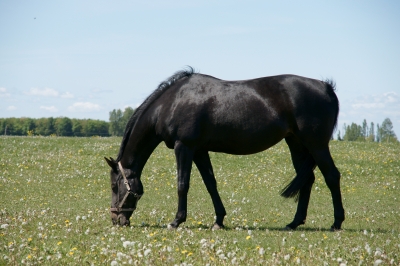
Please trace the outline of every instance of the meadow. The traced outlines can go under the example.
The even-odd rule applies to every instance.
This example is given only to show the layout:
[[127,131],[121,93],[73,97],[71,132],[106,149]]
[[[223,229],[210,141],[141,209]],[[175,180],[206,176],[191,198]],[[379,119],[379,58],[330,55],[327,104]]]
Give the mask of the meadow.
[[331,142],[331,152],[342,175],[341,184],[346,217],[342,232],[329,232],[330,227],[333,222],[333,211],[330,193],[318,168],[311,196],[307,222],[295,231],[280,231],[286,224],[292,221],[297,206],[295,202],[279,196],[279,191],[295,176],[287,146],[283,141],[265,152],[249,156],[238,156],[210,153],[221,197],[227,210],[225,221],[226,230],[210,231],[214,221],[214,212],[211,200],[196,168],[193,169],[188,200],[188,220],[176,230],[167,230],[167,224],[173,220],[177,208],[176,167],[173,151],[160,144],[149,160],[142,175],[145,192],[132,218],[130,227],[117,227],[112,225],[109,213],[111,193],[110,189],[109,168],[102,157],[110,156],[115,158],[118,152],[121,138],[13,137],[0,137],[0,265],[151,265],[400,265],[400,143]]

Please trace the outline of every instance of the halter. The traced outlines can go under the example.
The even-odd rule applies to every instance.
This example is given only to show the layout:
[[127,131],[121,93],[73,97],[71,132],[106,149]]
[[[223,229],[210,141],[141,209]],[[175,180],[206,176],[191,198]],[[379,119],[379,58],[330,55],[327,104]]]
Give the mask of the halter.
[[[124,170],[120,162],[118,162],[119,169],[123,177],[125,186],[126,186],[127,190],[127,191],[121,202],[117,205],[119,206],[115,208],[110,208],[110,210],[111,212],[116,211],[116,212],[129,211],[135,211],[136,209],[136,204],[143,194],[140,194],[132,192],[124,171]],[[124,204],[129,195],[131,195],[137,199],[133,208],[122,208],[122,207]]]

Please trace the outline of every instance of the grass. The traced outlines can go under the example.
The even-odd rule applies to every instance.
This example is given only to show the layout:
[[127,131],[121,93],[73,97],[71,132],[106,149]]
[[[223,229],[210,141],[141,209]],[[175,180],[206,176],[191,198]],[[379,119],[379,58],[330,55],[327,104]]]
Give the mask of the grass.
[[400,182],[400,144],[386,144],[355,142],[331,142],[331,151],[342,176],[341,184],[346,216],[342,232],[328,232],[333,220],[333,210],[330,194],[318,169],[311,199],[307,223],[292,232],[280,231],[294,216],[296,204],[279,196],[280,191],[294,175],[287,146],[282,142],[265,152],[250,156],[236,156],[212,153],[211,158],[218,181],[219,191],[228,213],[225,220],[226,230],[210,231],[214,218],[214,212],[210,198],[196,168],[193,170],[188,202],[188,220],[176,231],[168,231],[165,226],[173,220],[177,206],[175,158],[172,151],[161,144],[152,155],[145,168],[142,176],[145,192],[131,220],[130,228],[112,226],[109,214],[110,197],[109,170],[102,156],[117,156],[121,138],[8,137],[0,137],[0,265],[40,264],[45,265],[111,265],[134,264],[167,265],[317,265],[400,264]]

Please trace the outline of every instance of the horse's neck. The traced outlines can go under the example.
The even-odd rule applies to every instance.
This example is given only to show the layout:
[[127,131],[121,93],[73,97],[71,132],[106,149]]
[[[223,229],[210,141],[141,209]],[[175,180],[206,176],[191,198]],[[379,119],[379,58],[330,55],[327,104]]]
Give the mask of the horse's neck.
[[147,132],[139,130],[134,130],[131,134],[125,148],[123,155],[121,159],[122,164],[126,166],[136,172],[141,173],[148,159],[154,150],[162,140],[158,138],[153,130],[147,130]]

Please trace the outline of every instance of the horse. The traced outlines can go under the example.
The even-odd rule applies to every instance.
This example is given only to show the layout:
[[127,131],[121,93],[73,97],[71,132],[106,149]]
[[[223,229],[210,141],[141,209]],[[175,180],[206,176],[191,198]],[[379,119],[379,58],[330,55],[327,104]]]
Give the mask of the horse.
[[328,145],[336,126],[339,110],[339,102],[335,92],[335,83],[331,80],[322,81],[294,75],[280,75],[247,80],[227,81],[196,72],[192,67],[177,72],[160,84],[135,111],[127,123],[117,159],[103,157],[111,168],[110,172],[112,196],[110,209],[112,222],[116,225],[130,226],[129,220],[144,190],[141,180],[142,171],[148,159],[156,147],[163,141],[169,149],[174,149],[177,165],[177,180],[178,206],[175,218],[167,227],[174,230],[187,219],[187,196],[189,189],[192,162],[197,166],[214,206],[216,217],[213,229],[225,228],[223,223],[226,211],[217,189],[217,185],[209,155],[209,151],[238,155],[246,155],[264,151],[284,139],[288,145],[296,174],[294,178],[281,192],[282,197],[293,198],[299,203],[293,220],[282,229],[293,230],[305,223],[312,186],[315,180],[314,169],[318,166],[331,193],[334,210],[334,222],[330,230],[340,230],[345,217],[340,188],[340,173],[334,163]]

